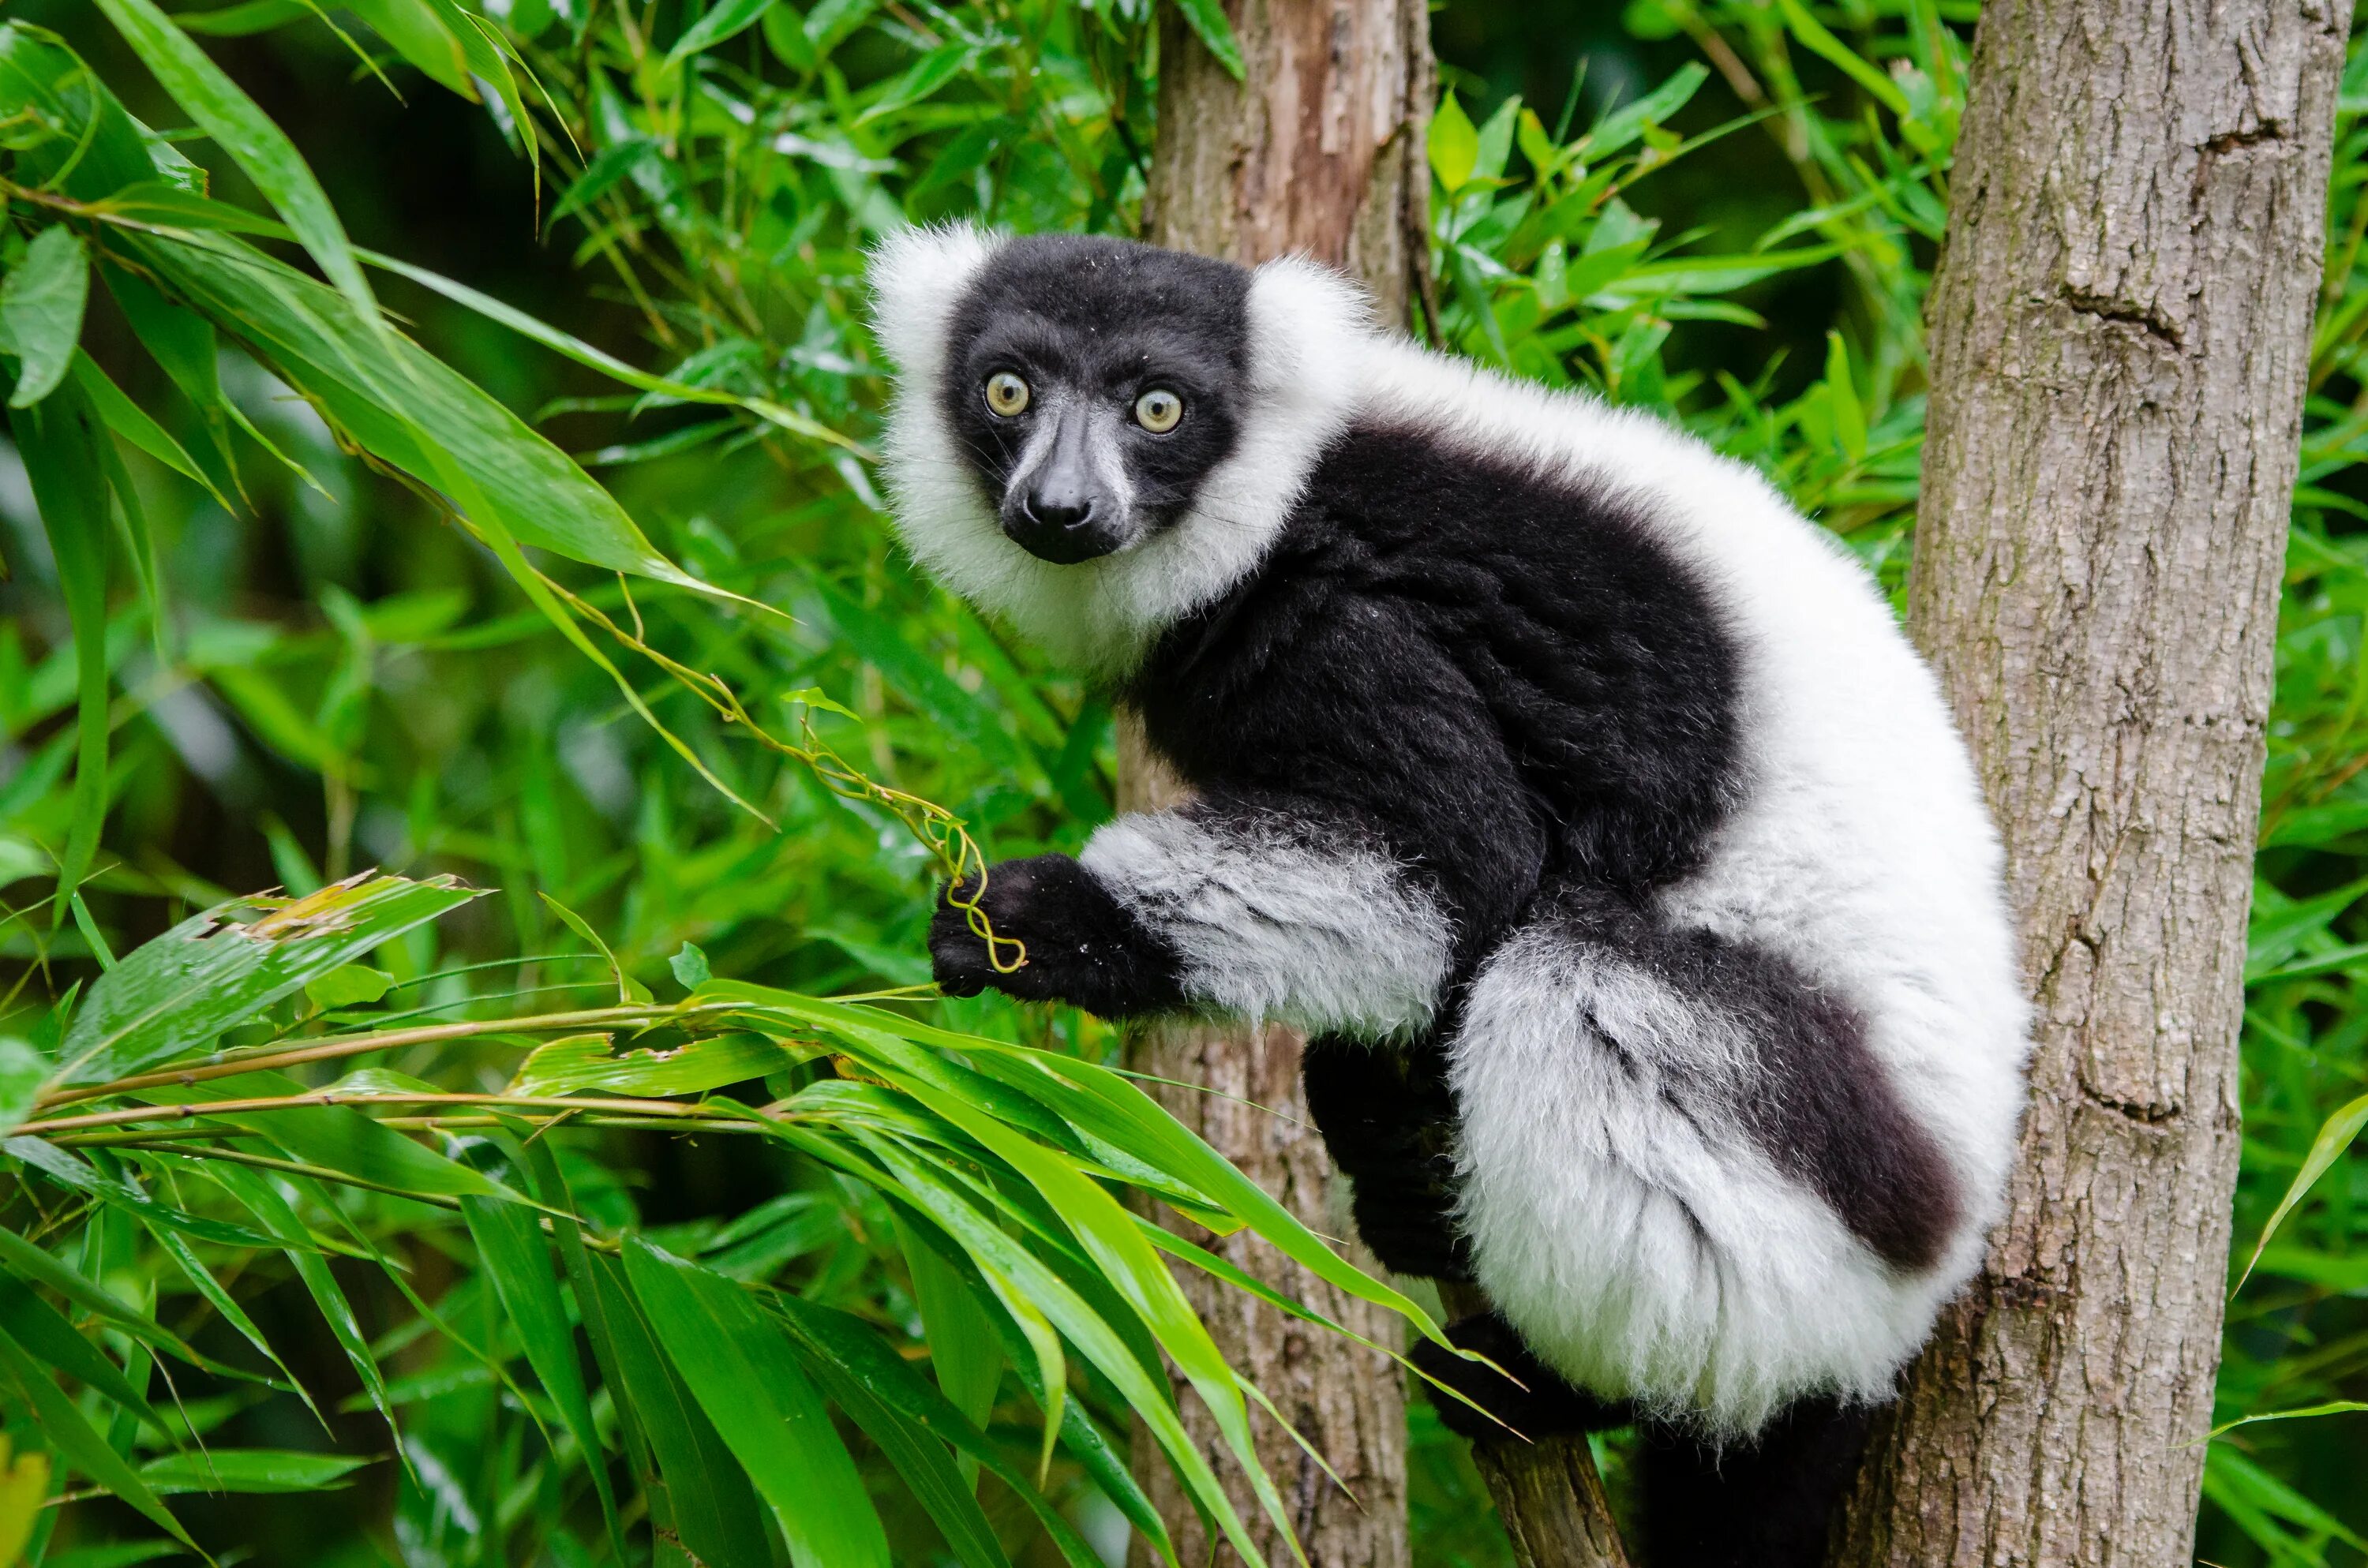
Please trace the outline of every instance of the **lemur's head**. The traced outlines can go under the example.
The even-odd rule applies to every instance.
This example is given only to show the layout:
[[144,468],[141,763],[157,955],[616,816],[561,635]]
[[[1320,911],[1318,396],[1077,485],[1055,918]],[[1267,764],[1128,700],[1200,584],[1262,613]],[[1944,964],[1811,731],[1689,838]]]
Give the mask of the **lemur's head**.
[[1113,239],[1060,235],[1007,238],[953,228],[907,231],[885,243],[872,258],[876,331],[899,369],[887,458],[898,526],[916,558],[958,592],[1062,654],[1110,674],[1124,667],[1164,626],[1220,592],[1255,564],[1281,522],[1315,456],[1346,420],[1356,349],[1371,334],[1364,298],[1338,277],[1300,261],[1253,269]]

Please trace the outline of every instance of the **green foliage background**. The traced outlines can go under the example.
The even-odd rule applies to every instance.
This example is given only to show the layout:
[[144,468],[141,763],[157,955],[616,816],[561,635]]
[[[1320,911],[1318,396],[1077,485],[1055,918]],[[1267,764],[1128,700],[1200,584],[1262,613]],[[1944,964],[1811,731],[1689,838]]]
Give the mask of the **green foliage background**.
[[[490,888],[427,920],[354,915],[376,949],[277,995],[251,983],[139,1064],[475,1020],[475,1031],[297,1066],[278,1090],[510,1095],[510,1106],[371,1105],[434,1164],[369,1189],[355,1142],[290,1159],[292,1118],[205,1119],[177,1153],[151,1121],[15,1145],[0,1190],[0,1399],[17,1468],[0,1467],[0,1552],[91,1568],[174,1551],[163,1517],[226,1562],[599,1562],[650,1554],[694,1470],[715,1474],[713,1561],[1052,1561],[1123,1544],[1130,1499],[1083,1438],[1043,1449],[1047,1362],[980,1259],[915,1201],[945,1171],[1125,1342],[1099,1360],[1061,1323],[1070,1403],[1110,1435],[1176,1396],[1111,1376],[1190,1345],[1108,1244],[1052,1219],[1063,1180],[1147,1190],[1292,1241],[1152,1122],[1095,1120],[1134,1114],[1108,1030],[1078,1016],[915,997],[929,887],[964,844],[934,801],[997,858],[1076,845],[1110,810],[1110,718],[1103,704],[914,576],[888,541],[868,463],[885,382],[862,323],[862,244],[900,222],[968,215],[1013,228],[1133,231],[1156,128],[1151,2],[788,0],[166,0],[179,35],[146,0],[15,0],[0,12],[0,148],[9,180],[0,302],[17,439],[0,482],[0,1121],[142,1105],[135,1092],[56,1103],[75,1030],[161,960],[177,922],[263,887],[306,896],[368,868]],[[1435,299],[1416,327],[1471,357],[1668,414],[1770,473],[1896,587],[1906,570],[1922,419],[1921,303],[1941,225],[1972,8],[1951,0],[1638,0],[1622,13],[1452,0],[1434,18],[1447,94],[1433,129]],[[2340,130],[2327,278],[2284,605],[2248,1019],[2240,1253],[2269,1237],[2230,1316],[2223,1421],[2368,1402],[2368,1165],[2351,1146],[2368,1112],[2368,56],[2355,46]],[[2199,1558],[2218,1563],[2353,1563],[2368,1556],[2368,1415],[2339,1408],[2234,1427],[2212,1445]],[[1417,1561],[1507,1561],[1466,1462],[1417,1402]],[[801,1452],[757,1451],[710,1390],[806,1387]],[[95,83],[144,125],[140,179],[101,183]],[[941,1075],[996,1063],[1021,1090],[963,1122]],[[293,148],[256,141],[189,60],[190,37]],[[670,1353],[603,1315],[619,1307],[665,1342],[712,1339],[753,1362]],[[681,1107],[677,1113],[554,1108],[586,1087]],[[689,1054],[616,1065],[586,1029]],[[638,1391],[687,1410],[665,1446]],[[760,1106],[800,1130],[741,1135]],[[1212,5],[1179,12],[1223,47]]]

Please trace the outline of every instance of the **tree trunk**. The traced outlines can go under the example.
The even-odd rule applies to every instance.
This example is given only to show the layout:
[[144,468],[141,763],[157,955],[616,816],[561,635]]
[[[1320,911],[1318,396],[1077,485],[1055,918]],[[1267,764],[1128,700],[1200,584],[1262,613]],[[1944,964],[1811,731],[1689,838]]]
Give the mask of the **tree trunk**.
[[1877,1437],[1842,1530],[1840,1562],[1855,1564],[2186,1564],[2218,1358],[2238,1133],[2237,1059],[2246,928],[2277,610],[2349,0],[1992,0],[1979,20],[1944,253],[1930,305],[1932,389],[1909,617],[1970,740],[2001,831],[2035,1017],[2032,1096],[2009,1206],[1982,1277],[1950,1313]]
[[[1149,238],[1162,244],[1247,263],[1304,252],[1362,278],[1388,313],[1401,314],[1426,258],[1427,171],[1423,131],[1433,88],[1424,0],[1230,0],[1226,6],[1245,58],[1246,80],[1232,78],[1167,6],[1161,33],[1159,127],[1147,200]],[[1348,1495],[1269,1422],[1258,1417],[1260,1458],[1282,1494],[1309,1561],[1320,1568],[1406,1568],[1406,1431],[1402,1376],[1389,1358],[1281,1313],[1188,1267],[1178,1275],[1228,1359],[1259,1386],[1339,1475]],[[1200,1090],[1145,1085],[1190,1126],[1320,1233],[1340,1238],[1350,1230],[1320,1137],[1308,1123],[1299,1077],[1302,1040],[1282,1028],[1230,1028],[1182,1024],[1143,1029],[1132,1045],[1136,1068]],[[1389,1314],[1344,1296],[1264,1249],[1198,1233],[1194,1238],[1350,1329],[1385,1345],[1398,1342]],[[1143,811],[1174,803],[1178,787],[1131,723],[1121,729],[1121,807]],[[1152,1463],[1142,1475],[1188,1564],[1212,1562],[1208,1535],[1165,1466]],[[1221,1470],[1268,1562],[1289,1562],[1289,1552],[1223,1459],[1223,1446],[1201,1407],[1188,1401],[1186,1421]],[[1236,1561],[1221,1542],[1215,1562]]]

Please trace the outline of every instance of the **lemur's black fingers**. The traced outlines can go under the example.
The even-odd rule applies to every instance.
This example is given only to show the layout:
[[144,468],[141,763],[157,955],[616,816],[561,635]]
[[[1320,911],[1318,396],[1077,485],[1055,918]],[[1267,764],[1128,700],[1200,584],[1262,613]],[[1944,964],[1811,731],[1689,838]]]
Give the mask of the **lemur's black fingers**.
[[1537,1358],[1501,1314],[1493,1313],[1459,1320],[1445,1331],[1453,1345],[1483,1354],[1511,1377],[1424,1340],[1409,1353],[1417,1369],[1482,1407],[1478,1410],[1436,1387],[1428,1391],[1444,1426],[1471,1441],[1540,1439],[1554,1436],[1577,1435],[1629,1425],[1635,1417],[1629,1401],[1609,1402],[1568,1383]]

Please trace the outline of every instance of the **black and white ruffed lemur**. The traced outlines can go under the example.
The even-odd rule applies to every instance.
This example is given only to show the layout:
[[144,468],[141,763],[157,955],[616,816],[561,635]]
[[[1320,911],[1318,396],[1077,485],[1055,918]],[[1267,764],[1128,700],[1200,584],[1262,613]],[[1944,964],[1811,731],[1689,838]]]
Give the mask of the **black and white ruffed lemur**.
[[[996,930],[1026,942],[1025,967],[998,974],[962,915],[941,905],[929,942],[943,989],[1068,1002],[1113,1018],[1184,1009],[1287,1022],[1309,1032],[1305,1089],[1369,1245],[1395,1271],[1478,1282],[1497,1311],[1453,1328],[1527,1386],[1445,1354],[1425,1363],[1526,1434],[1640,1424],[1648,1557],[1661,1568],[1815,1563],[1867,1417],[1977,1263],[2015,1145],[2027,1035],[1995,834],[1936,686],[1864,570],[1751,472],[1656,419],[1494,375],[1383,330],[1353,284],[1299,259],[1247,268],[1104,238],[999,236],[956,227],[905,231],[874,256],[877,335],[900,370],[886,453],[898,528],[925,570],[1131,704],[1190,802],[1102,825],[1083,851],[993,866],[984,901]],[[1450,1424],[1495,1431],[1449,1400]]]

